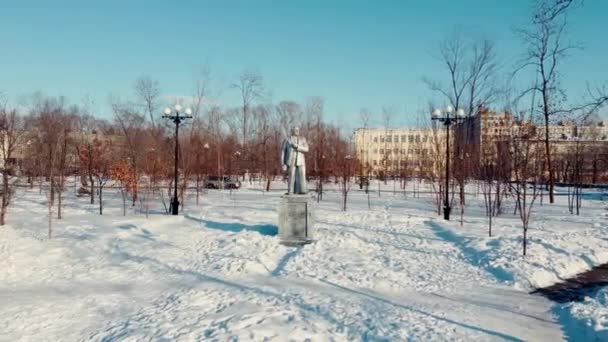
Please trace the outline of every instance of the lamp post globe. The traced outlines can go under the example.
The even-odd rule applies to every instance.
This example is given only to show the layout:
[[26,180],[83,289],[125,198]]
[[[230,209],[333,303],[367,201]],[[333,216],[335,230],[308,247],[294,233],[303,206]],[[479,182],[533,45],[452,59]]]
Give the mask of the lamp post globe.
[[432,111],[431,115],[432,119],[438,119],[441,115],[441,110],[437,109],[436,109]]
[[170,115],[172,111],[171,108],[167,107],[166,107],[163,112],[165,115]]
[[189,107],[185,109],[185,114],[188,115],[192,115],[192,109]]
[[177,112],[181,112],[182,108],[183,107],[179,104],[177,104],[175,105],[175,109]]
[[456,117],[460,119],[464,119],[465,117],[465,111],[461,108],[456,111]]
[[452,105],[448,105],[449,106],[446,106],[445,111],[447,114],[448,112],[448,114],[453,112],[454,108]]

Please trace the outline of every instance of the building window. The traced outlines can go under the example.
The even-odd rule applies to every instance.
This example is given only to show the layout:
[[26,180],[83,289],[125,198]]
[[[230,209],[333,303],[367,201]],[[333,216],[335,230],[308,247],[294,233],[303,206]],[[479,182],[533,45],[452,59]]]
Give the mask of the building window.
[[400,136],[396,135],[394,137],[394,142],[397,143],[399,142],[399,137]]
[[387,143],[391,143],[392,141],[392,137],[391,135],[387,135],[386,137],[386,141]]
[[377,154],[378,153],[378,149],[376,148],[377,149],[373,149],[373,154]]
[[427,142],[428,137],[426,136],[424,136],[422,141],[425,143]]
[[398,160],[394,160],[393,163],[394,166],[398,166]]
[[401,141],[402,143],[406,142],[406,135],[401,135]]
[[380,154],[384,154],[384,149],[380,149]]
[[414,141],[414,137],[413,135],[409,135],[408,137],[409,141],[409,143],[413,143]]
[[378,137],[374,137],[373,142],[376,143],[378,142]]
[[377,166],[377,160],[373,160],[373,165],[376,166]]
[[383,135],[380,139],[380,142],[383,143],[385,142],[385,139]]
[[398,154],[399,153],[399,149],[398,148],[394,148],[394,152],[393,150],[394,154]]
[[415,138],[417,143],[421,142],[420,141],[420,136],[418,135],[417,134]]

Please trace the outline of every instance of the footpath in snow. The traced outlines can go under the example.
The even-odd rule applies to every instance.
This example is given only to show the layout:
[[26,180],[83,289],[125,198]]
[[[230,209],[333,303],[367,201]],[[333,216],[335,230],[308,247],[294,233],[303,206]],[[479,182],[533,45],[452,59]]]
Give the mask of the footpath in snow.
[[254,189],[243,189],[232,194],[209,191],[197,208],[190,197],[184,215],[175,218],[155,211],[148,218],[131,210],[122,217],[121,201],[117,193],[109,193],[105,214],[99,217],[97,207],[67,193],[64,220],[54,221],[54,238],[46,239],[47,220],[45,196],[36,189],[19,191],[9,213],[8,226],[0,229],[0,340],[72,341],[173,340],[335,340],[510,340],[554,341],[568,339],[602,340],[606,330],[606,291],[581,303],[558,305],[542,297],[527,294],[531,289],[549,284],[608,260],[608,237],[604,203],[594,200],[584,201],[584,217],[568,216],[565,205],[541,206],[532,218],[530,256],[521,258],[521,229],[516,217],[507,215],[495,221],[495,237],[487,238],[483,208],[472,199],[462,228],[458,222],[446,222],[435,215],[431,198],[405,198],[399,193],[372,197],[372,209],[368,209],[366,194],[352,192],[348,212],[340,212],[340,194],[329,192],[316,209],[316,242],[302,247],[286,247],[279,244],[276,229],[278,192],[264,193]]

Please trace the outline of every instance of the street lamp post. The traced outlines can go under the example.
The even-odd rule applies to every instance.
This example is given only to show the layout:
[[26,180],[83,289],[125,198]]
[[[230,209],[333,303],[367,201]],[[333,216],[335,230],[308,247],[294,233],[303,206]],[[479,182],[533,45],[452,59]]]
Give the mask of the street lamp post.
[[170,119],[175,123],[175,140],[174,163],[174,191],[173,198],[171,202],[171,209],[172,215],[178,215],[179,209],[179,203],[177,190],[178,178],[178,169],[179,147],[179,125],[183,120],[188,118],[192,118],[192,111],[189,107],[185,109],[185,115],[181,114],[182,109],[181,105],[177,104],[174,108],[174,111],[168,107],[165,108],[163,118]]
[[434,110],[431,115],[432,120],[435,120],[441,122],[445,125],[446,129],[446,156],[445,179],[444,211],[444,219],[449,221],[450,217],[450,212],[451,210],[449,200],[449,182],[450,154],[449,144],[450,138],[450,126],[453,124],[464,120],[465,116],[465,113],[463,109],[458,109],[455,114],[455,116],[450,116],[455,109],[449,104],[444,111],[437,109]]

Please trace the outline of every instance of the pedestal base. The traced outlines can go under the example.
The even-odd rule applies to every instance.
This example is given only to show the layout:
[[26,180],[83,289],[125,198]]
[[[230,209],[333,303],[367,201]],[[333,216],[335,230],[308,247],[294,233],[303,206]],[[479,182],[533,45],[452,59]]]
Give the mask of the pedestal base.
[[312,242],[314,219],[313,204],[309,195],[299,195],[292,194],[282,196],[279,205],[279,236],[282,244],[290,246],[294,246],[306,244]]

